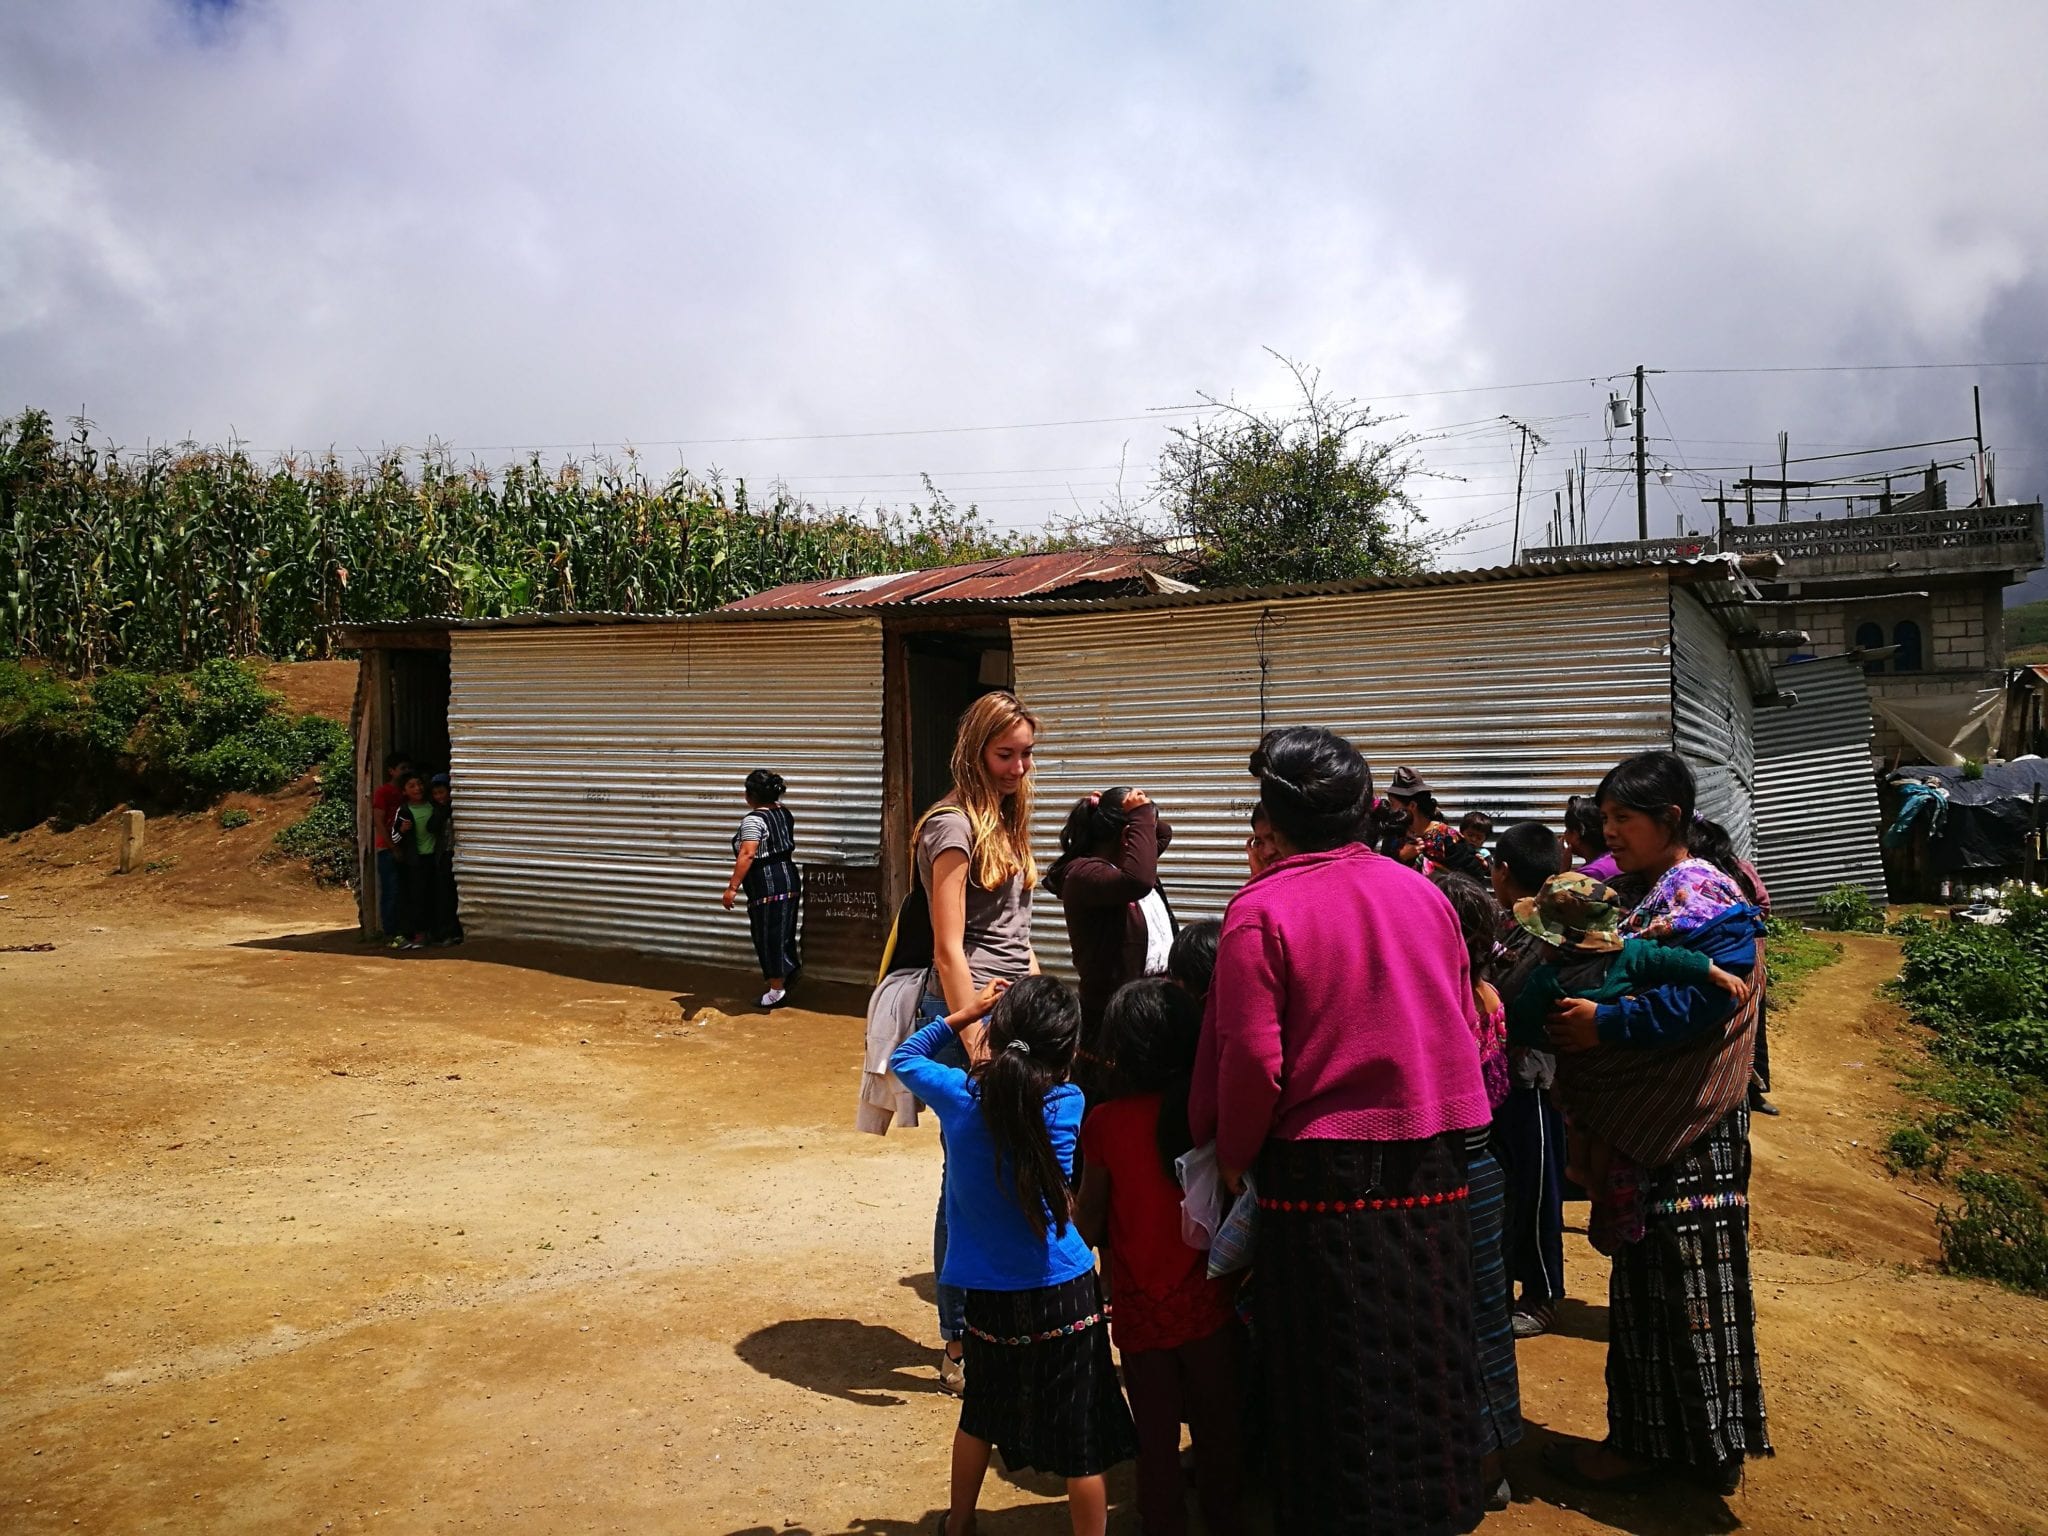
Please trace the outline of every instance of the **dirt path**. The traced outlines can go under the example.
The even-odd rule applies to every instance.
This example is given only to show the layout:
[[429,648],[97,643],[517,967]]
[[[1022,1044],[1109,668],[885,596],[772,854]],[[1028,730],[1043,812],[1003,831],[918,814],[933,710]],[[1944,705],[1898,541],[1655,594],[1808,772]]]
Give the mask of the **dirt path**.
[[[344,899],[261,870],[249,845],[198,824],[162,829],[181,861],[152,882],[106,878],[94,829],[0,846],[0,943],[55,942],[47,953],[0,953],[1,1120],[0,1528],[29,1532],[446,1530],[907,1533],[941,1502],[953,1405],[932,1381],[929,1229],[939,1167],[932,1128],[869,1139],[849,1130],[860,1038],[856,996],[810,998],[830,1011],[753,1015],[738,978],[563,951],[468,949],[406,958],[361,949]],[[1862,941],[1773,1027],[1785,1116],[1756,1132],[1763,1344],[1777,1457],[1732,1502],[1609,1500],[1590,1513],[1526,1468],[1522,1502],[1484,1527],[1501,1532],[1879,1529],[2045,1530],[2039,1468],[2048,1444],[2048,1305],[1919,1271],[1932,1251],[1929,1208],[1876,1163],[1892,1100],[1882,1056],[1898,1026],[1873,994],[1895,957],[1884,941]],[[1566,1330],[1522,1350],[1523,1391],[1532,1422],[1574,1434],[1600,1428],[1604,1278],[1576,1238]],[[1052,1488],[991,1480],[983,1529],[998,1536],[1065,1530]]]

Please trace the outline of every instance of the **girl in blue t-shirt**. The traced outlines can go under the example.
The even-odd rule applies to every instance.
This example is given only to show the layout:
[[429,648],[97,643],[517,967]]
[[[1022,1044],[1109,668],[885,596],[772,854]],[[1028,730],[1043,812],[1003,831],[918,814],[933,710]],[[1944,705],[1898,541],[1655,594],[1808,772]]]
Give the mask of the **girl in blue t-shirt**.
[[[1007,988],[993,982],[967,1007],[916,1032],[894,1053],[890,1066],[899,1081],[938,1115],[949,1167],[945,1191],[948,1242],[940,1282],[966,1291],[966,1387],[952,1457],[948,1536],[969,1532],[992,1447],[1000,1448],[1010,1471],[1033,1468],[1066,1478],[1072,1527],[1078,1536],[1101,1536],[1107,1525],[1106,1469],[1136,1453],[1133,1426],[1114,1369],[1092,1252],[1074,1224],[1068,1187],[1084,1106],[1081,1092],[1067,1081],[1080,1035],[1080,1002],[1071,988],[1052,978],[1032,975]],[[937,1060],[935,1053],[958,1033],[974,1065],[966,1072]]]

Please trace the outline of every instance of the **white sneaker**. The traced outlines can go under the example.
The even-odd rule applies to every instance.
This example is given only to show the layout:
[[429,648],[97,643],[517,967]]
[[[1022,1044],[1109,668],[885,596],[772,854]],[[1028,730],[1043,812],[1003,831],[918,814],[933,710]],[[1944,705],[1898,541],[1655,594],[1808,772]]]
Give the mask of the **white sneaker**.
[[786,998],[786,989],[770,989],[763,994],[759,1001],[759,1006],[765,1009],[771,1009],[780,1005]]

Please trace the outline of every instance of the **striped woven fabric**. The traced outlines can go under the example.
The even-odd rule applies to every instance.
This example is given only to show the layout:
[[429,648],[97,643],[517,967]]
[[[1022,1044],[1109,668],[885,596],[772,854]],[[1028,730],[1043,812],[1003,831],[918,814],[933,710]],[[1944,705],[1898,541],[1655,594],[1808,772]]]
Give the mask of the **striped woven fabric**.
[[[1674,1045],[1643,1049],[1608,1046],[1560,1058],[1557,1085],[1568,1115],[1579,1131],[1608,1142],[1641,1167],[1658,1168],[1672,1160],[1746,1099],[1753,1063],[1758,1019],[1766,988],[1759,984],[1725,1022],[1699,1036]],[[1759,939],[1753,976],[1764,977],[1764,946]]]

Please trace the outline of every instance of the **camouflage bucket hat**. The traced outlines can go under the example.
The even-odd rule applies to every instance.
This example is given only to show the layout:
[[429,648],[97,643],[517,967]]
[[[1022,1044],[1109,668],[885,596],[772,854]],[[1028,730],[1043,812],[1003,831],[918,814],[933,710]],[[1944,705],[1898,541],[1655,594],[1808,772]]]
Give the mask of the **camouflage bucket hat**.
[[1518,926],[1549,944],[1593,952],[1615,952],[1624,946],[1619,927],[1622,911],[1619,899],[1610,887],[1578,871],[1550,877],[1537,896],[1520,899],[1513,910]]

